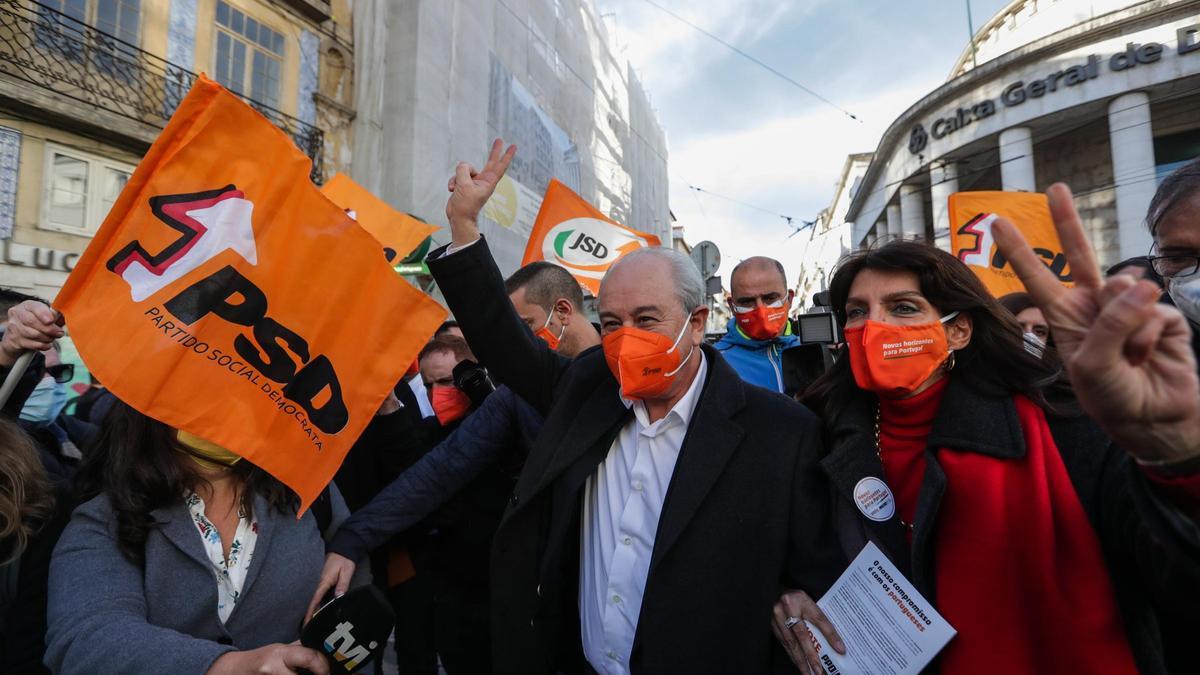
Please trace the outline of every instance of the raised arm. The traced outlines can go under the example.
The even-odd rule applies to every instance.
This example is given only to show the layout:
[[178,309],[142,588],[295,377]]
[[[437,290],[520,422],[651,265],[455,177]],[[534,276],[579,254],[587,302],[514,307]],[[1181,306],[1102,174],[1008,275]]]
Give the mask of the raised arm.
[[486,244],[478,231],[478,216],[506,170],[516,150],[514,145],[502,154],[503,142],[497,138],[483,170],[477,171],[467,163],[460,163],[448,186],[451,193],[446,211],[452,230],[452,244],[434,252],[426,259],[431,272],[443,293],[473,352],[495,377],[544,414],[550,409],[556,384],[571,361],[554,352],[542,341],[535,338],[516,312],[506,294],[503,280]]
[[[8,310],[8,323],[0,341],[0,384],[4,383],[21,355],[27,351],[42,352],[51,348],[53,340],[63,337],[64,332],[60,326],[62,315],[41,302],[27,300]],[[7,401],[3,401],[3,408],[0,412],[15,420],[42,375],[45,357],[38,353],[20,377]]]
[[1050,209],[1076,286],[1067,289],[1040,261],[1014,225],[999,219],[993,228],[997,243],[1048,321],[1081,407],[1111,438],[1115,446],[1099,435],[1087,444],[1087,452],[1104,453],[1101,475],[1094,488],[1101,511],[1092,515],[1106,548],[1127,552],[1152,585],[1161,587],[1160,599],[1179,599],[1188,595],[1177,589],[1199,588],[1195,553],[1200,550],[1200,386],[1188,326],[1180,311],[1157,302],[1161,291],[1150,283],[1119,274],[1106,281],[1102,277],[1067,186],[1057,183],[1048,190]]
[[1052,334],[1082,408],[1140,465],[1193,474],[1200,472],[1200,388],[1188,325],[1180,311],[1157,302],[1162,291],[1150,282],[1120,275],[1104,281],[1067,186],[1059,183],[1047,190],[1051,213],[1075,283],[1073,288],[1065,287],[1039,260],[1016,227],[1000,218],[993,227],[997,244],[1050,324]]

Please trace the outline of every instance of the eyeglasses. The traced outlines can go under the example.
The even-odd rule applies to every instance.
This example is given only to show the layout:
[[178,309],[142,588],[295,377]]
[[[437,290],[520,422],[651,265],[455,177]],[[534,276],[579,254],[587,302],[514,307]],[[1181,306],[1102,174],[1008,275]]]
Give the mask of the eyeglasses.
[[1200,255],[1166,255],[1164,256],[1149,256],[1148,259],[1156,273],[1165,278],[1193,275],[1200,267]]
[[[740,314],[751,312],[757,307],[757,303],[753,300],[748,304],[732,303],[732,308],[735,313]],[[763,303],[764,307],[773,309],[785,307],[786,299],[781,297],[781,298],[768,302]]]
[[56,383],[65,384],[74,378],[74,364],[59,364],[46,367],[46,372],[53,377]]

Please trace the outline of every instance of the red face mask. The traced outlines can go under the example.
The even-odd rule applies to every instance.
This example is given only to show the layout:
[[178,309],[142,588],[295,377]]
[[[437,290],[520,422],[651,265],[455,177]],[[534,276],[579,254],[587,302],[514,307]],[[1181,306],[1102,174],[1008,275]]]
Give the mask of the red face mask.
[[913,393],[946,361],[949,351],[943,324],[958,315],[954,312],[938,321],[916,325],[895,325],[868,320],[861,326],[845,329],[844,334],[849,353],[851,367],[857,386],[885,398],[903,398]]
[[622,397],[632,399],[644,399],[659,396],[669,388],[675,376],[691,356],[695,346],[688,351],[687,356],[681,356],[678,349],[679,343],[690,325],[690,321],[685,321],[683,328],[673,343],[669,342],[670,338],[659,333],[631,327],[624,327],[603,336],[603,347],[607,365],[620,384]]
[[465,417],[471,406],[471,400],[465,393],[453,386],[433,385],[431,392],[431,403],[439,423],[445,426]]
[[565,332],[565,325],[562,326],[558,336],[555,336],[549,328],[550,321],[553,316],[553,312],[550,312],[543,327],[539,329],[534,333],[535,337],[539,338],[547,343],[551,350],[557,351],[562,337]]
[[778,337],[787,321],[788,307],[785,305],[777,308],[759,306],[754,309],[744,313],[736,314],[737,324],[746,335],[756,340],[769,340]]

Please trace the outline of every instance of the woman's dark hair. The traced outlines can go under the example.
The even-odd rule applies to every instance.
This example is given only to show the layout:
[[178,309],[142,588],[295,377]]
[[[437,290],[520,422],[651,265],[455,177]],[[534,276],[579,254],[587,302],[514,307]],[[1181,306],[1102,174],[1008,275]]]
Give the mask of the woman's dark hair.
[[[74,487],[80,504],[103,493],[108,496],[116,519],[118,547],[128,559],[140,565],[144,560],[144,546],[149,533],[155,522],[150,511],[183,502],[184,494],[206,482],[188,447],[177,441],[176,430],[135,410],[119,400],[106,417],[96,440],[85,455],[76,475]],[[283,513],[298,507],[298,500],[293,492],[250,462],[242,460],[230,469],[240,482],[239,496],[243,510],[249,515],[256,496],[263,496],[272,507]]]
[[1200,156],[1177,169],[1166,177],[1158,187],[1148,207],[1146,219],[1146,223],[1152,236],[1156,236],[1158,228],[1164,217],[1176,206],[1191,195],[1200,191]]
[[53,512],[55,500],[54,488],[45,470],[33,441],[16,422],[0,417],[0,565],[8,564],[23,553],[32,538]]
[[1110,278],[1118,274],[1127,269],[1135,268],[1143,270],[1143,278],[1152,281],[1161,287],[1164,285],[1163,279],[1155,270],[1148,256],[1142,255],[1128,258],[1112,265],[1105,272],[1105,277]]
[[998,299],[999,304],[1010,312],[1015,316],[1027,309],[1037,307],[1029,294],[1023,291],[1010,293],[1003,296]]
[[[954,377],[988,395],[1023,394],[1041,406],[1047,407],[1045,389],[1059,378],[1061,366],[1051,351],[1041,360],[1026,351],[1021,328],[1012,314],[1005,310],[971,271],[954,256],[926,244],[909,241],[893,241],[880,247],[852,254],[841,262],[834,274],[829,289],[833,310],[842,326],[846,324],[846,304],[853,281],[861,271],[912,272],[917,276],[920,292],[942,316],[956,311],[971,316],[973,327],[970,344],[956,352]],[[829,420],[861,393],[854,380],[845,349],[827,373],[811,385],[802,398],[805,403]]]

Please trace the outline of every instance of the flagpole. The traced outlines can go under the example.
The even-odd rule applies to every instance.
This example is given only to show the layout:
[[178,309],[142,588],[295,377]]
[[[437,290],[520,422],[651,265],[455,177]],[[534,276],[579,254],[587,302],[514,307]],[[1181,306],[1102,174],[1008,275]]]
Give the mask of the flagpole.
[[969,34],[968,35],[971,49],[973,68],[978,68],[974,38],[974,34],[973,23],[970,0],[964,0],[966,7]]
[[15,388],[27,369],[34,356],[35,351],[26,351],[18,358],[0,387],[0,407],[3,407],[7,402]]

